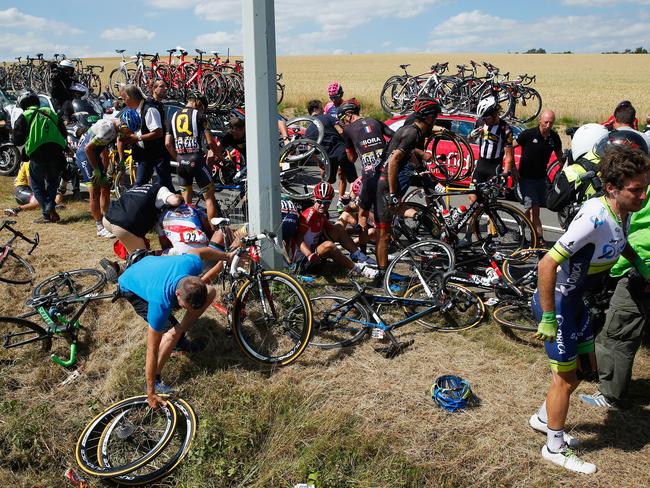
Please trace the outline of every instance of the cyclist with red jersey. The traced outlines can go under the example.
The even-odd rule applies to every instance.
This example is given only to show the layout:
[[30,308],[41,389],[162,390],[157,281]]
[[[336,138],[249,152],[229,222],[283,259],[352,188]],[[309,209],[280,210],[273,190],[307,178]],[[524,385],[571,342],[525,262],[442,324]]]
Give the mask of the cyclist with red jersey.
[[[313,269],[325,259],[331,259],[337,264],[357,275],[373,279],[377,276],[377,271],[366,266],[367,256],[359,250],[342,226],[333,224],[329,221],[328,209],[334,196],[334,190],[331,184],[326,182],[321,182],[314,187],[314,194],[315,204],[302,212],[299,218],[297,241],[299,245],[295,252],[293,259],[293,266],[296,272],[300,273]],[[345,256],[337,246],[336,242],[340,243],[342,247],[350,253],[350,257]],[[359,261],[357,264],[352,261]]]

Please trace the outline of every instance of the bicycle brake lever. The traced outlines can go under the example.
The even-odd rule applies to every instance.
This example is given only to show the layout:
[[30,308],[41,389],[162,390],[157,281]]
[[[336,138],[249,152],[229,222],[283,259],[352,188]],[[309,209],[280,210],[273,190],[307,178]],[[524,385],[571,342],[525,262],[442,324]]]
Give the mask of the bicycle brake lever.
[[36,232],[34,238],[34,243],[32,247],[28,253],[28,255],[31,255],[32,253],[38,245],[40,241],[40,237],[38,232]]

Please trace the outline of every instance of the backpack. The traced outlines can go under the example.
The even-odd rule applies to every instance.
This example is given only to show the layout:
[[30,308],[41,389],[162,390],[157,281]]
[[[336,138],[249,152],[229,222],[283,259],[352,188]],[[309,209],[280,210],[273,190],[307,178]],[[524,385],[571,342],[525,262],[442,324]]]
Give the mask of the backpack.
[[590,181],[581,181],[580,176],[589,171],[598,172],[598,168],[595,163],[585,158],[580,157],[574,164],[568,166],[557,174],[552,184],[548,185],[546,197],[546,206],[549,210],[557,212],[571,203],[578,202],[579,204],[596,193]]
[[59,145],[63,150],[67,145],[66,139],[60,132],[58,126],[58,117],[51,109],[42,107],[38,108],[34,107],[29,107],[23,114],[29,127],[28,134],[25,144],[25,153],[29,156],[42,145],[48,143],[54,143]]

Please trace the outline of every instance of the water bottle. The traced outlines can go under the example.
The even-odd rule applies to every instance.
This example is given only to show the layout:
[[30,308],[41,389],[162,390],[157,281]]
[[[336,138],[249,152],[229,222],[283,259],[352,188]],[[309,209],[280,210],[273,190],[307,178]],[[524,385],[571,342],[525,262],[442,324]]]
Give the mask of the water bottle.
[[467,212],[467,207],[463,205],[459,206],[459,207],[452,209],[451,218],[450,220],[452,225],[454,225],[460,221],[465,213]]
[[[453,213],[452,213],[447,209],[443,209],[441,213],[443,218],[448,225],[452,225],[453,223]],[[452,212],[456,210],[452,209]]]
[[499,279],[499,277],[496,271],[491,267],[487,267],[486,270],[486,274],[487,278],[492,285],[498,283]]

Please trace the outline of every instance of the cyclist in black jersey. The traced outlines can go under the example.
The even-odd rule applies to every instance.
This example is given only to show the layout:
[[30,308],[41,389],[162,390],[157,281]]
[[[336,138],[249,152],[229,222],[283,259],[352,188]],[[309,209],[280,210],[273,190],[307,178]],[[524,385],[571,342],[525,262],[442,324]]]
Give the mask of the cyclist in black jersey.
[[434,157],[423,150],[427,137],[431,134],[436,118],[441,112],[440,103],[435,99],[423,97],[416,100],[413,109],[417,119],[413,124],[401,127],[395,134],[383,154],[382,162],[377,170],[379,177],[377,185],[377,196],[375,210],[375,219],[378,231],[378,239],[376,251],[377,261],[382,275],[388,265],[388,245],[390,240],[393,211],[399,206],[401,198],[408,188],[401,187],[398,176],[401,170],[411,159],[414,155],[423,162],[429,161]]
[[165,143],[168,151],[172,158],[178,162],[178,173],[183,197],[186,203],[191,204],[193,193],[192,186],[194,179],[201,191],[205,193],[206,208],[209,219],[216,217],[216,210],[211,173],[207,165],[203,145],[204,137],[208,146],[215,151],[216,145],[214,139],[208,128],[207,120],[202,111],[207,105],[207,99],[202,95],[192,91],[188,96],[186,107],[176,112],[168,122],[166,139]]
[[358,222],[360,229],[359,242],[361,246],[365,245],[368,239],[368,216],[375,204],[377,191],[377,181],[376,168],[381,162],[383,153],[387,146],[386,138],[390,139],[393,135],[394,131],[381,122],[373,118],[360,116],[360,103],[354,98],[342,103],[337,110],[337,116],[343,128],[343,138],[345,142],[346,152],[348,159],[353,164],[359,158],[361,163],[362,173],[362,184],[358,204],[360,210]]

